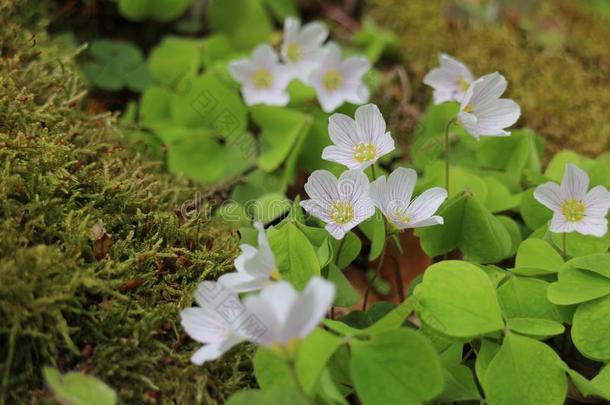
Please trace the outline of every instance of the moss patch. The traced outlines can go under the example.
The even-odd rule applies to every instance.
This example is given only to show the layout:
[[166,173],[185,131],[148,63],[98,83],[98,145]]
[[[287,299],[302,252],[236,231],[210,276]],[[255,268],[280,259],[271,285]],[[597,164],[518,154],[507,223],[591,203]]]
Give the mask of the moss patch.
[[197,191],[183,180],[158,173],[157,164],[143,161],[123,141],[111,115],[87,115],[83,110],[84,84],[75,70],[73,51],[61,44],[51,42],[39,28],[29,32],[21,24],[23,2],[1,2],[0,9],[1,34],[0,94],[0,403],[35,402],[46,395],[41,377],[41,366],[54,365],[63,370],[79,369],[96,375],[117,390],[123,402],[221,403],[234,391],[252,386],[250,350],[246,345],[204,368],[191,365],[188,360],[197,345],[185,336],[179,324],[178,310],[191,305],[192,293],[199,282],[231,269],[238,242],[237,234],[224,225],[199,215],[186,219],[174,210]]
[[428,70],[437,64],[437,54],[444,51],[466,62],[476,74],[480,75],[498,70],[509,79],[508,97],[515,99],[521,105],[523,112],[521,122],[539,132],[548,140],[549,153],[565,147],[593,156],[606,151],[610,148],[610,123],[606,117],[610,108],[610,54],[607,47],[610,42],[610,17],[593,14],[586,1],[563,0],[528,2],[505,2],[512,4],[531,4],[525,9],[504,10],[498,22],[486,22],[467,14],[463,5],[472,2],[441,0],[411,1],[397,0],[372,0],[368,10],[383,27],[393,30],[400,37],[400,48],[403,59],[413,77],[411,81],[417,95],[425,95],[415,99],[422,106],[427,103],[432,92],[420,82]]

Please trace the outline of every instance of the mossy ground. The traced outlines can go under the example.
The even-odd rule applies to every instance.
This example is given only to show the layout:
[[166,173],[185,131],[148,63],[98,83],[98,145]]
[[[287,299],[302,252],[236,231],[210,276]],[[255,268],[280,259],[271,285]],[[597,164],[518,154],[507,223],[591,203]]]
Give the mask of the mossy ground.
[[372,15],[380,25],[398,34],[401,58],[410,73],[415,102],[424,108],[433,92],[421,83],[425,73],[437,64],[437,53],[446,52],[464,61],[477,76],[498,70],[507,77],[509,84],[507,96],[516,100],[523,109],[521,123],[536,130],[547,140],[548,154],[564,147],[590,155],[601,154],[610,148],[610,122],[607,118],[610,110],[610,53],[607,48],[610,41],[610,16],[593,13],[588,1],[559,0],[547,1],[502,1],[498,3],[510,6],[500,8],[500,18],[491,22],[466,11],[474,5],[492,3],[479,1],[432,0],[405,1],[401,0],[371,0],[365,12]]
[[220,403],[236,390],[252,385],[250,350],[246,345],[204,368],[191,365],[188,359],[197,345],[185,336],[179,324],[178,310],[191,305],[193,291],[201,280],[214,277],[231,268],[238,241],[236,233],[222,224],[199,215],[185,219],[174,210],[197,191],[183,180],[159,173],[158,164],[144,160],[125,144],[112,115],[89,115],[82,110],[85,87],[75,69],[73,49],[49,40],[40,25],[29,30],[23,27],[24,2],[4,0],[0,2],[1,35],[0,92],[0,403],[40,403],[47,396],[41,376],[41,367],[52,364],[64,371],[78,369],[94,374],[116,389],[124,403]]

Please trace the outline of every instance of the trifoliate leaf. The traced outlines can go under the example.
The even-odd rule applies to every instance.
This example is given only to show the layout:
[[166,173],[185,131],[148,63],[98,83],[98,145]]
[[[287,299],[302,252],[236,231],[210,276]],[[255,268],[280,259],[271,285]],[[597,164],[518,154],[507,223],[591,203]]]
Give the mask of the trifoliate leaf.
[[610,295],[580,305],[576,311],[573,320],[573,325],[571,333],[574,344],[579,351],[585,356],[594,360],[606,362],[610,360],[610,315]]
[[97,378],[77,372],[69,372],[63,375],[56,369],[49,367],[44,367],[43,372],[46,382],[51,389],[56,399],[61,403],[76,405],[114,405],[117,401],[116,393],[108,386]]
[[591,271],[572,268],[565,268],[559,274],[559,279],[550,285],[547,292],[548,299],[553,303],[559,305],[569,305],[581,303],[605,296],[610,294],[610,279]]
[[531,275],[555,274],[561,269],[564,263],[563,259],[559,253],[550,245],[544,240],[535,238],[531,238],[522,242],[519,247],[517,252],[514,271],[516,274]]

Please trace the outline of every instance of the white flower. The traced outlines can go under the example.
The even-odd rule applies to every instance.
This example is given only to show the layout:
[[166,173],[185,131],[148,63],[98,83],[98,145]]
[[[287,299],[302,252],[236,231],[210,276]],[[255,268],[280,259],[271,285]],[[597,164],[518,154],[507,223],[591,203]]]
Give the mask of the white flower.
[[322,46],[328,36],[328,30],[324,24],[320,22],[311,22],[301,27],[300,20],[289,17],[285,19],[284,28],[284,37],[281,49],[281,53],[282,59],[298,78],[305,83],[307,83],[310,75],[320,64],[325,52]]
[[257,295],[250,295],[244,299],[244,304],[247,309],[265,328],[264,332],[251,335],[248,339],[259,345],[275,348],[278,346],[290,349],[300,340],[310,334],[317,326],[324,317],[332,303],[335,295],[335,288],[333,283],[316,276],[311,278],[302,293],[297,292],[291,284],[285,281],[280,281],[266,287]]
[[259,290],[279,277],[277,271],[275,259],[270,247],[265,231],[264,227],[261,222],[257,222],[253,225],[258,229],[258,248],[245,243],[240,246],[242,253],[236,258],[234,263],[237,272],[228,273],[221,276],[218,281],[226,287],[238,293]]
[[322,108],[326,112],[331,112],[342,105],[345,101],[357,104],[362,104],[367,102],[369,98],[369,89],[362,81],[362,76],[370,69],[371,64],[367,58],[359,56],[351,57],[342,60],[340,48],[335,43],[329,43],[325,48],[325,54],[321,61],[320,65],[311,75],[309,79],[309,84],[315,88],[318,100]]
[[442,52],[438,58],[440,66],[431,70],[424,78],[423,82],[434,89],[433,96],[434,100],[434,104],[440,104],[449,101],[454,101],[461,102],[473,79],[473,76],[469,69],[461,62]]
[[418,177],[414,170],[406,168],[398,168],[391,173],[387,180],[384,175],[371,183],[371,197],[374,203],[397,229],[415,228],[439,224],[443,224],[443,217],[433,215],[447,197],[447,191],[439,186],[427,190],[411,202],[412,194]]
[[219,310],[223,304],[241,305],[238,297],[219,283],[206,281],[199,285],[195,295],[195,299],[199,307],[188,308],[181,311],[181,324],[191,338],[205,345],[201,348],[190,358],[194,364],[200,365],[205,362],[219,358],[224,353],[240,342],[242,338],[235,330],[226,311]]
[[325,148],[322,153],[323,159],[343,164],[350,169],[358,169],[362,170],[373,164],[382,156],[392,151],[395,147],[390,132],[386,132],[386,124],[381,113],[376,105],[369,104],[356,109],[355,120],[343,114],[335,113],[329,118],[329,131],[330,137],[334,144]]
[[247,105],[262,104],[282,106],[286,105],[289,101],[289,97],[286,88],[292,78],[289,68],[279,63],[279,59],[277,53],[267,44],[263,44],[256,47],[252,54],[252,59],[241,59],[230,63],[229,70],[234,79],[242,84],[241,92]]
[[326,229],[335,239],[342,239],[347,232],[374,214],[375,209],[369,195],[369,184],[367,176],[360,170],[349,170],[344,172],[339,179],[326,170],[316,170],[310,176],[304,187],[310,199],[301,201],[300,205],[310,214],[326,222]]
[[460,124],[473,136],[478,139],[481,135],[496,136],[506,136],[511,134],[503,129],[510,126],[517,121],[520,115],[520,106],[512,100],[500,98],[506,89],[507,85],[507,81],[503,76],[496,72],[482,77],[473,82],[468,89],[461,103],[459,112],[457,117]]
[[606,234],[608,225],[606,216],[610,205],[610,192],[603,186],[593,187],[588,193],[589,178],[586,172],[571,164],[567,164],[560,186],[552,182],[548,182],[537,187],[533,196],[542,204],[553,211],[553,215],[550,226],[551,231],[557,233],[563,233],[575,231],[585,235],[592,235],[600,237]]

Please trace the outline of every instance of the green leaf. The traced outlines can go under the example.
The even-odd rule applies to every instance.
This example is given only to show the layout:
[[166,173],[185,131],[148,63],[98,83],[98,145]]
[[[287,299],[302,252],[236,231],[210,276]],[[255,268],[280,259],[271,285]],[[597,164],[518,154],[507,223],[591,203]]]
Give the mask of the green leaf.
[[509,257],[514,256],[518,249],[518,248],[522,241],[522,237],[521,230],[520,226],[514,219],[507,215],[496,215],[495,218],[504,226],[508,233],[510,237],[511,242],[511,246],[507,255]]
[[595,379],[603,375],[603,371],[599,373],[597,377],[590,381],[579,373],[574,370],[570,369],[567,365],[564,364],[564,369],[568,374],[573,383],[577,388],[580,393],[585,397],[596,397],[605,399],[610,401],[610,381],[605,385],[596,383]]
[[[590,235],[584,235],[577,232],[566,233],[567,236],[566,241],[566,252],[571,257],[584,256],[599,253],[607,253],[610,247],[610,232],[608,232],[602,237],[598,237]],[[562,246],[563,242],[562,243],[563,234],[557,233],[551,233],[551,237],[556,246]]]
[[573,342],[577,349],[585,356],[594,360],[606,362],[610,360],[610,295],[599,299],[582,304],[577,309],[573,319],[573,326],[571,332]]
[[362,341],[352,340],[352,354],[350,362],[351,375],[358,397],[364,405],[379,404],[419,404],[425,401],[430,401],[443,391],[443,378],[440,360],[433,348],[420,333],[404,328],[400,328],[384,332],[373,336],[370,340]]
[[[361,250],[362,244],[359,237],[352,230],[345,235],[344,239],[340,240],[332,239],[333,249],[335,253],[335,263],[339,269],[344,269],[356,258],[357,258]],[[341,248],[339,252],[339,247]]]
[[610,253],[604,253],[602,254],[596,254],[574,258],[567,262],[565,266],[567,268],[576,268],[584,270],[588,270],[596,273],[605,277],[610,278]]
[[208,69],[217,64],[225,64],[241,55],[239,52],[232,48],[230,41],[225,35],[210,35],[205,38],[202,43],[202,62],[204,67]]
[[459,338],[470,338],[501,330],[504,326],[500,309],[494,288],[486,273],[473,264],[460,261],[443,261],[432,265],[425,271],[422,283],[415,289],[416,303],[416,311],[422,321],[442,334]]
[[69,372],[62,376],[57,369],[50,367],[44,367],[43,372],[46,382],[51,389],[56,399],[62,403],[77,405],[112,405],[117,403],[117,397],[115,392],[103,382],[94,377],[85,375],[78,372]]
[[533,337],[547,338],[551,336],[562,334],[565,329],[561,323],[547,319],[537,318],[511,318],[507,320],[507,325],[510,330],[517,333]]
[[610,400],[610,365],[606,364],[601,370],[597,376],[591,381],[598,391],[602,392],[604,397],[608,400]]
[[334,306],[341,307],[349,307],[360,301],[360,295],[353,287],[343,273],[334,263],[330,263],[328,267],[328,272],[327,279],[335,284],[336,289],[336,293],[334,302]]
[[505,338],[502,346],[488,366],[483,386],[486,395],[487,403],[491,405],[502,404],[537,405],[545,404],[552,405],[563,405],[567,392],[567,380],[560,364],[560,360],[553,350],[546,345],[535,340],[509,333]]
[[532,278],[512,277],[497,289],[498,299],[505,318],[540,318],[554,321],[561,322],[562,318],[557,307],[547,300],[547,289],[550,284],[542,280]]
[[158,86],[149,86],[143,93],[140,100],[139,111],[139,118],[141,126],[152,128],[154,129],[172,126],[171,119],[171,112],[170,108],[171,102],[171,92],[165,88]]
[[582,157],[576,153],[572,151],[568,150],[562,150],[553,157],[549,163],[544,173],[544,175],[552,181],[559,183],[561,182],[566,165],[570,163],[580,166],[582,161]]
[[278,386],[268,390],[246,390],[238,392],[230,397],[225,403],[225,405],[266,405],[270,404],[277,405],[309,405],[308,399],[303,397],[297,388],[285,386],[281,387]]
[[268,232],[268,236],[271,247],[275,255],[277,266],[282,278],[292,282],[297,289],[303,289],[311,277],[320,274],[320,268],[319,263],[315,249],[304,234],[292,223],[287,223],[279,229],[273,228]]
[[[414,132],[415,136],[411,144],[410,154],[414,168],[419,169],[423,169],[441,154],[444,148],[444,135],[446,126],[449,121],[456,116],[460,106],[456,103],[443,103],[438,105],[429,105],[426,109],[424,114],[421,118],[415,131]],[[455,126],[451,131],[455,133]]]
[[[166,132],[159,135],[163,140],[169,137],[175,139],[169,146],[168,153],[168,166],[170,171],[174,173],[182,173],[192,179],[205,183],[218,183],[229,180],[240,174],[253,165],[254,156],[248,157],[243,156],[239,150],[228,145],[223,145],[208,133],[204,131],[193,131],[177,127],[170,135]],[[251,139],[251,134],[242,135]]]
[[263,0],[266,5],[272,12],[276,19],[283,22],[287,17],[297,17],[299,16],[297,3],[296,0]]
[[153,48],[148,58],[148,67],[155,80],[171,88],[175,88],[178,92],[188,92],[189,83],[196,75],[201,64],[201,41],[188,38],[166,36],[160,43]]
[[559,272],[564,263],[563,258],[552,246],[542,239],[531,238],[522,242],[517,252],[515,266],[515,274],[537,275],[552,274]]
[[367,333],[374,334],[397,328],[399,328],[413,311],[415,307],[415,302],[413,297],[408,297],[405,301],[389,312],[382,318],[366,329]]
[[386,238],[385,217],[377,210],[375,215],[361,223],[359,227],[371,242],[371,246],[368,259],[369,261],[373,261],[381,255]]
[[484,168],[504,171],[509,173],[513,176],[519,178],[524,168],[529,165],[533,169],[540,169],[539,163],[538,150],[536,144],[536,134],[529,130],[513,130],[510,137],[483,137],[480,142],[477,148],[477,162]]
[[520,205],[521,199],[521,194],[511,194],[511,193],[507,186],[492,176],[487,176],[483,178],[488,191],[485,201],[485,205],[492,213],[496,213],[512,209]]
[[533,195],[535,188],[531,188],[524,191],[521,195],[521,200],[520,209],[521,215],[525,223],[530,229],[535,230],[546,224],[552,218],[552,211],[547,208],[536,200]]
[[467,401],[480,399],[480,395],[471,369],[463,365],[457,365],[444,369],[445,388],[442,394],[434,400],[438,401],[447,402]]
[[283,194],[277,193],[269,193],[262,196],[256,200],[248,207],[254,218],[260,221],[264,224],[268,224],[290,210],[291,206],[290,201]]
[[395,34],[391,31],[383,29],[376,24],[371,18],[365,18],[363,26],[361,30],[355,33],[352,37],[352,43],[357,47],[362,50],[363,54],[374,64],[379,60],[386,50],[391,50],[396,48],[398,40]]
[[[331,356],[343,342],[341,338],[322,329],[317,329],[299,343],[296,356],[295,365],[300,384],[308,394],[312,394],[316,383]],[[273,351],[269,349],[261,347],[257,351],[253,361],[257,381],[260,387],[265,390],[278,386],[294,386],[294,382],[291,377],[291,373],[285,360]]]
[[190,86],[182,91],[177,92],[173,95],[171,105],[172,117],[177,124],[187,127],[196,128],[205,128],[227,139],[226,146],[234,150],[234,154],[242,156],[242,160],[252,158],[256,153],[256,143],[249,137],[244,137],[247,123],[247,111],[237,90],[228,87],[211,74],[205,73],[189,82]]
[[481,385],[485,387],[485,375],[489,366],[489,365],[497,353],[500,349],[500,345],[495,343],[488,340],[482,340],[475,362],[475,371],[478,379]]
[[249,49],[268,40],[272,32],[272,27],[270,19],[259,0],[224,0],[210,2],[207,15],[208,21],[213,30],[224,34],[230,39],[233,46],[239,49]]
[[162,22],[168,22],[174,20],[184,13],[193,0],[118,0],[118,5],[119,13],[125,18],[132,21],[140,21],[149,18]]
[[257,125],[261,128],[261,152],[258,162],[260,168],[269,172],[278,168],[286,159],[300,137],[305,136],[309,130],[311,123],[311,118],[309,115],[287,108],[259,105],[251,107],[252,118]]
[[569,305],[581,303],[605,296],[610,294],[610,279],[590,271],[571,268],[565,268],[560,272],[558,281],[551,284],[547,290],[548,299],[553,303],[559,305]]

